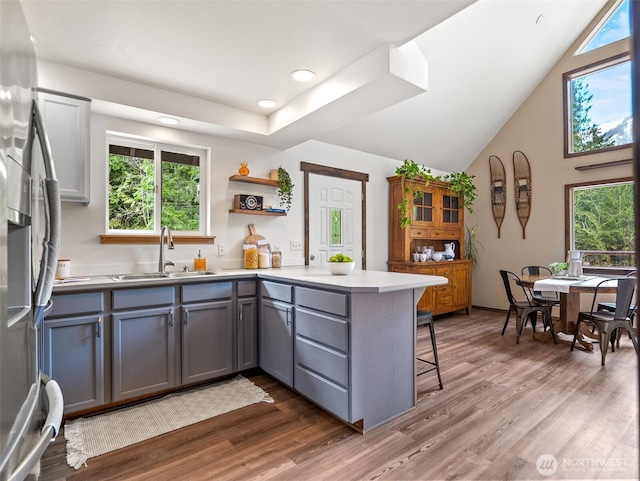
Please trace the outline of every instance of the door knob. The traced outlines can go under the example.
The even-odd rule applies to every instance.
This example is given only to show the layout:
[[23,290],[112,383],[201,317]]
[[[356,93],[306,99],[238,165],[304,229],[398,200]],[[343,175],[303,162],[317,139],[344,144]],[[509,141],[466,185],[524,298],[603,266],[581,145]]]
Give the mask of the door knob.
[[315,258],[316,257],[312,254],[311,256],[310,254],[310,260],[314,260]]

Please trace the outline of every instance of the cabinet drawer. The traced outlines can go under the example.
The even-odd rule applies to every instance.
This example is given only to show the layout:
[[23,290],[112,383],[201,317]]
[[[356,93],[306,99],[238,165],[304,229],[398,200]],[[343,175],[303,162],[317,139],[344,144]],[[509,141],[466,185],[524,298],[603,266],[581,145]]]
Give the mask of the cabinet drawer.
[[47,317],[63,316],[95,312],[100,312],[104,310],[104,296],[102,292],[91,292],[87,293],[83,293],[59,295],[52,296],[53,305]]
[[295,293],[296,305],[302,306],[321,311],[345,317],[349,316],[349,296],[345,294],[301,287],[295,287]]
[[457,239],[461,238],[461,230],[454,228],[430,228],[429,231],[429,237],[435,239]]
[[442,295],[436,294],[436,312],[441,311],[448,312],[453,303],[452,295]]
[[410,238],[413,239],[425,239],[429,237],[428,235],[430,231],[430,230],[425,227],[414,227],[410,228]]
[[174,303],[174,286],[168,286],[166,287],[156,287],[120,290],[113,291],[113,310],[141,307],[147,307],[165,305]]
[[444,277],[446,277],[450,283],[453,277],[453,267],[449,265],[445,267],[438,267],[436,270],[436,275]]
[[232,281],[227,281],[225,282],[214,282],[199,284],[191,284],[181,286],[181,295],[183,303],[204,301],[230,298],[232,295]]
[[322,377],[299,366],[296,366],[295,377],[295,389],[310,400],[344,420],[349,421],[349,398],[347,390],[327,380]]
[[349,329],[347,321],[339,319],[332,318],[325,315],[309,311],[299,307],[296,311],[296,333],[310,339],[329,346],[344,352],[348,352]]
[[435,286],[433,286],[436,293],[436,296],[448,295],[452,293],[452,285],[451,280],[446,284]]
[[256,295],[256,283],[255,279],[250,281],[237,281],[237,293],[238,297],[252,297]]
[[348,385],[348,359],[346,354],[339,353],[326,347],[314,342],[300,337],[296,337],[295,348],[295,356],[296,364],[319,374],[331,381],[344,387]]
[[415,269],[415,273],[423,275],[436,275],[436,269],[432,267],[416,267]]
[[293,287],[289,285],[267,281],[261,281],[261,296],[264,297],[281,301],[291,304],[293,301]]

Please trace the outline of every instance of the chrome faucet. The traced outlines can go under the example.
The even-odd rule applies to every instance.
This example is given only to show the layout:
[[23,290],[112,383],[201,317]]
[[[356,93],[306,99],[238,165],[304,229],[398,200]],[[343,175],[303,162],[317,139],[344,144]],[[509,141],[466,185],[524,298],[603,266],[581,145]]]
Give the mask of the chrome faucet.
[[175,248],[171,230],[168,226],[164,226],[161,231],[160,238],[159,253],[159,257],[158,272],[162,273],[166,272],[166,267],[176,265],[171,261],[165,260],[164,255],[164,238],[165,230],[168,234],[168,241],[169,249],[172,250]]

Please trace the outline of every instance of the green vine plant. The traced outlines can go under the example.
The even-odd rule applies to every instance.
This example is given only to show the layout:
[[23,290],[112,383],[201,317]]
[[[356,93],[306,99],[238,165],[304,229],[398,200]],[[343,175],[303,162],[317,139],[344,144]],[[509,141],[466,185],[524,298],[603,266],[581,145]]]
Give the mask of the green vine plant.
[[[403,200],[397,205],[400,212],[400,223],[402,228],[405,228],[411,224],[410,205],[409,199],[415,199],[423,196],[423,191],[415,188],[417,178],[420,184],[424,181],[424,187],[428,186],[430,181],[434,179],[429,170],[422,165],[416,164],[413,160],[405,159],[402,165],[395,169],[395,174],[401,177],[401,188],[404,193]],[[410,182],[405,182],[408,178]]]
[[473,205],[477,195],[477,188],[474,183],[473,180],[476,176],[470,175],[463,171],[464,172],[454,172],[444,177],[443,180],[451,184],[450,189],[453,193],[462,194],[464,206],[470,213],[473,213]]
[[[405,195],[402,201],[397,205],[400,212],[400,223],[402,228],[405,228],[411,224],[410,199],[418,198],[422,196],[423,192],[415,187],[424,181],[424,187],[428,186],[430,181],[443,181],[450,183],[450,190],[455,193],[463,196],[463,203],[465,208],[471,213],[473,213],[473,205],[477,195],[477,188],[472,180],[476,177],[465,172],[454,172],[443,177],[439,176],[433,176],[430,170],[423,165],[419,165],[414,161],[410,159],[405,159],[402,165],[395,169],[395,174],[401,177],[401,188]],[[411,182],[404,182],[408,179]]]
[[293,195],[293,190],[294,184],[293,184],[289,174],[285,169],[280,166],[278,169],[278,189],[277,193],[280,199],[280,205],[285,207],[288,213],[291,206]]

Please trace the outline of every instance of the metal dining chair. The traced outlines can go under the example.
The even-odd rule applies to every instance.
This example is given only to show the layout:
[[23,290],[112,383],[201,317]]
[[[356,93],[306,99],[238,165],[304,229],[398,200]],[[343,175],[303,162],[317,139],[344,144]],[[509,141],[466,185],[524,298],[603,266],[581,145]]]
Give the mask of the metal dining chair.
[[[512,272],[504,270],[500,270],[500,274],[502,278],[509,303],[509,308],[505,322],[502,331],[502,336],[504,334],[512,311],[516,317],[516,343],[518,343],[524,326],[529,318],[532,325],[533,333],[535,336],[535,321],[538,311],[542,314],[543,323],[545,328],[550,328],[554,343],[558,343],[557,342],[551,319],[551,305],[546,303],[540,303],[534,302],[528,290],[522,284],[520,277],[516,274]],[[521,291],[522,295],[519,300],[515,297],[511,288],[512,282],[515,286],[519,286],[518,293]]]
[[[600,345],[601,355],[601,365],[605,367],[605,359],[608,349],[608,345],[611,340],[612,334],[616,333],[619,329],[625,330],[628,332],[637,354],[639,351],[638,342],[632,326],[630,315],[630,308],[635,288],[636,279],[627,277],[618,279],[607,279],[598,283],[595,290],[591,306],[590,312],[580,312],[577,321],[573,339],[570,350],[573,351],[578,333],[582,323],[589,323],[593,325],[598,333],[598,341]],[[596,304],[599,288],[605,284],[610,284],[617,283],[615,309],[613,312],[605,310],[596,310]]]
[[[599,302],[597,310],[599,311],[603,310],[611,312],[615,312],[615,302]],[[620,344],[621,330],[617,330],[616,336],[612,336],[611,342],[612,352],[615,351],[616,340],[618,348]],[[629,306],[629,313],[628,315],[631,320],[632,327],[635,319],[636,306],[634,303]],[[634,270],[628,273],[625,277],[632,277],[637,279],[637,271]]]
[[[560,298],[558,292],[552,291],[539,291],[531,290],[532,299],[537,302],[550,304],[552,307],[560,304]],[[548,268],[544,266],[530,265],[522,268],[520,273],[523,275],[538,276],[543,276],[552,277],[552,271]]]

